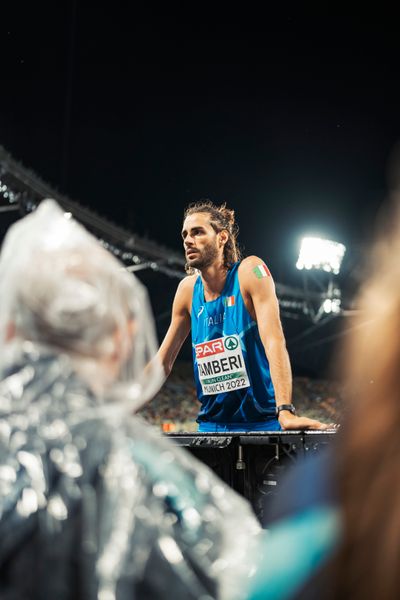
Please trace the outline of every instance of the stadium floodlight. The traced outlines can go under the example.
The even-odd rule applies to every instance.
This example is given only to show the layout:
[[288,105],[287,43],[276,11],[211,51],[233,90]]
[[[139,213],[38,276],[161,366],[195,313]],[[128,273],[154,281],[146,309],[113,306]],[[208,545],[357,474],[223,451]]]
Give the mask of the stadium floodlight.
[[297,269],[302,270],[302,269],[311,270],[311,269],[322,270],[329,273],[338,274],[346,249],[343,244],[336,242],[319,238],[307,237],[302,239],[299,257],[296,264]]
[[341,299],[339,298],[326,298],[322,305],[323,312],[327,314],[333,313],[337,314],[340,313],[341,309]]

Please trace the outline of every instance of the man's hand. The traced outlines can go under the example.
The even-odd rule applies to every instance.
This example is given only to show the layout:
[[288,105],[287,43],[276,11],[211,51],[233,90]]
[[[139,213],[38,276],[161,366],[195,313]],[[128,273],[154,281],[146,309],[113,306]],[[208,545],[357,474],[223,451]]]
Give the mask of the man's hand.
[[279,415],[279,422],[283,430],[302,430],[306,429],[315,430],[319,430],[336,429],[337,425],[332,423],[328,424],[323,423],[317,420],[299,416],[293,414],[288,411],[281,411]]

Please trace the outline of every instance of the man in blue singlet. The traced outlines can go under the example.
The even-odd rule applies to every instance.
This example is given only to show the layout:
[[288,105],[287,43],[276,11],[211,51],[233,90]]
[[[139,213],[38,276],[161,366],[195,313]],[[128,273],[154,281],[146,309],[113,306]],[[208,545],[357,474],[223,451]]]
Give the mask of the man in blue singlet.
[[173,304],[171,323],[159,352],[166,374],[170,372],[181,347],[191,329],[195,380],[201,408],[197,420],[201,432],[230,431],[267,431],[285,429],[325,429],[331,426],[309,418],[297,416],[291,402],[292,386],[291,368],[279,315],[279,308],[272,277],[267,267],[260,258],[253,256],[241,259],[236,239],[238,231],[233,210],[206,201],[191,205],[185,210],[182,232],[188,276],[179,284]]

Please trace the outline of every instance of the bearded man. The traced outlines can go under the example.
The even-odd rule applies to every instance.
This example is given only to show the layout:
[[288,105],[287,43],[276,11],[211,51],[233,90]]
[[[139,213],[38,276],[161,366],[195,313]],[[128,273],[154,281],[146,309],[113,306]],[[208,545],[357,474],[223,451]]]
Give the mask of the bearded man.
[[197,419],[200,432],[237,431],[271,431],[283,429],[325,429],[331,426],[309,418],[298,416],[291,401],[292,389],[291,369],[280,318],[274,283],[268,268],[258,256],[251,256],[241,259],[237,241],[238,229],[233,211],[224,205],[218,206],[207,200],[190,205],[185,211],[182,234],[188,276],[178,286],[173,305],[171,323],[158,354],[168,376],[183,343],[191,330],[195,381],[201,408]]

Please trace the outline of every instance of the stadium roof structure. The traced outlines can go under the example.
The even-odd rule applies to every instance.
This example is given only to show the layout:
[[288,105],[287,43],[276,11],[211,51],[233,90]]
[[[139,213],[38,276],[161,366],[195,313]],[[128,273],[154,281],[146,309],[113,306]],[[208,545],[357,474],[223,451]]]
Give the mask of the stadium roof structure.
[[139,236],[117,225],[88,208],[70,199],[45,182],[32,171],[26,168],[14,159],[4,148],[0,145],[0,214],[16,211],[21,217],[34,210],[43,199],[50,198],[56,200],[65,211],[71,214],[99,239],[101,243],[124,263],[130,271],[134,271],[147,268],[164,273],[168,276],[182,278],[184,274],[184,257],[180,254],[151,240]]

